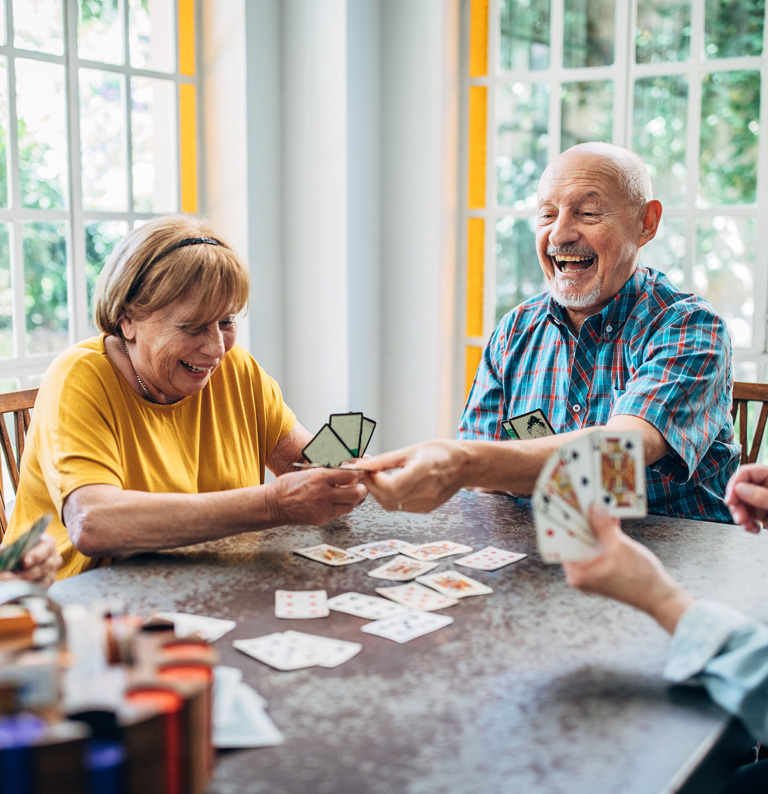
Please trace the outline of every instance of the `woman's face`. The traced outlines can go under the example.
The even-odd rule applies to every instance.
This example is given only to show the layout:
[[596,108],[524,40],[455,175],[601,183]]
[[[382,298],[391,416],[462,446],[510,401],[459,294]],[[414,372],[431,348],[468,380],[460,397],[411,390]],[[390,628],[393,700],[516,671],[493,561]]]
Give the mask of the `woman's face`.
[[121,322],[122,333],[127,342],[134,368],[158,402],[165,404],[171,403],[202,390],[236,340],[235,312],[214,318],[204,325],[193,323],[192,318],[199,314],[201,297],[199,288],[195,287],[167,306],[141,318],[126,316]]

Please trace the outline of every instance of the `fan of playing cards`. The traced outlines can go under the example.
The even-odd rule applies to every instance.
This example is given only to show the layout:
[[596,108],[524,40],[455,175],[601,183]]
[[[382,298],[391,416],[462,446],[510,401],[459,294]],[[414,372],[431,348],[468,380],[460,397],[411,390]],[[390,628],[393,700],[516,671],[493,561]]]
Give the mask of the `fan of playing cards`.
[[[377,423],[358,412],[331,414],[328,421],[301,452],[311,466],[337,467],[344,462],[364,455]],[[295,464],[299,466],[306,464]]]
[[640,517],[647,514],[647,504],[644,453],[641,434],[637,432],[599,430],[565,444],[548,459],[537,480],[532,500],[539,551],[544,561],[550,563],[590,559],[598,554],[599,548],[587,519],[590,502],[601,502],[611,515],[619,517]]
[[22,566],[23,560],[27,553],[37,545],[52,519],[52,515],[46,514],[35,521],[33,525],[11,545],[0,547],[0,571],[18,571]]

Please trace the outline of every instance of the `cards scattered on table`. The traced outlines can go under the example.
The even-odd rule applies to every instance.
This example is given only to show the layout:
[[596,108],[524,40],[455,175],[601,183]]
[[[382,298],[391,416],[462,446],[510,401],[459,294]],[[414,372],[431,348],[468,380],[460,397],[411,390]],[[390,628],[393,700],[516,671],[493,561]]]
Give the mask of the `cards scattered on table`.
[[415,610],[411,610],[403,614],[375,621],[362,627],[362,631],[401,643],[404,643],[449,625],[453,622],[453,617]]
[[7,546],[0,546],[0,571],[15,571],[21,568],[25,556],[37,544],[47,528],[52,518],[52,514],[45,514],[36,520],[33,525],[11,544]]
[[497,569],[526,558],[526,554],[513,552],[490,546],[455,561],[455,564],[476,569],[489,571]]
[[536,408],[536,410],[520,415],[511,418],[502,422],[502,427],[510,438],[514,440],[524,439],[532,439],[555,435],[554,431],[542,410]]
[[156,612],[152,617],[172,622],[174,626],[174,631],[177,636],[182,637],[194,634],[209,642],[214,642],[236,626],[235,621],[185,613],[167,612]]
[[424,584],[442,594],[450,597],[461,598],[476,595],[487,594],[493,592],[492,588],[461,573],[453,570],[448,570],[428,574],[417,578],[417,582]]
[[414,579],[418,576],[432,570],[437,567],[437,563],[410,559],[399,554],[398,556],[384,564],[374,569],[367,572],[368,576],[395,581],[406,581]]
[[354,592],[347,592],[333,597],[327,602],[330,609],[370,620],[376,620],[403,613],[407,610],[405,606],[386,599]]
[[305,591],[297,591],[275,590],[275,614],[276,618],[300,619],[322,618],[329,615],[329,610],[327,602],[327,594],[325,590]]
[[360,555],[368,559],[373,560],[395,555],[399,553],[399,549],[411,545],[404,541],[393,539],[388,540],[372,542],[348,548],[347,551],[351,553]]
[[315,546],[295,550],[295,553],[313,560],[332,566],[346,565],[364,560],[364,557],[350,552],[344,549],[325,544],[320,544]]
[[422,611],[433,611],[443,609],[459,603],[457,599],[437,592],[416,582],[412,582],[404,585],[376,588],[376,592],[409,609],[414,609]]
[[430,561],[457,554],[466,553],[472,551],[472,547],[445,540],[434,543],[425,543],[417,545],[406,545],[399,550],[400,554],[405,555],[414,559],[425,561]]
[[319,666],[329,668],[335,667],[354,657],[362,648],[361,644],[295,631],[285,631],[249,639],[232,641],[235,648],[276,669],[284,671],[295,670],[313,666]]
[[637,432],[599,430],[565,444],[547,460],[537,480],[532,500],[539,550],[545,562],[554,563],[590,559],[600,551],[587,519],[589,504],[594,501],[602,503],[610,514],[619,517],[639,517],[647,514],[647,503],[644,454],[641,434]]
[[346,461],[362,457],[365,453],[377,423],[358,412],[330,414],[329,420],[305,447],[302,451],[304,458],[311,463],[336,468]]

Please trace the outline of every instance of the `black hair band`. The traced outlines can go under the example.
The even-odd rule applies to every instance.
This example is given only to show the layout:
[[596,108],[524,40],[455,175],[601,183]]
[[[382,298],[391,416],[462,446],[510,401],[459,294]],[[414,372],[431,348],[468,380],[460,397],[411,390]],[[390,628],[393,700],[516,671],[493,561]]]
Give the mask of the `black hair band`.
[[220,242],[212,238],[204,237],[197,237],[195,238],[186,238],[173,245],[159,254],[156,258],[151,261],[150,266],[154,264],[172,252],[180,248],[192,245],[207,244],[219,246],[224,245]]

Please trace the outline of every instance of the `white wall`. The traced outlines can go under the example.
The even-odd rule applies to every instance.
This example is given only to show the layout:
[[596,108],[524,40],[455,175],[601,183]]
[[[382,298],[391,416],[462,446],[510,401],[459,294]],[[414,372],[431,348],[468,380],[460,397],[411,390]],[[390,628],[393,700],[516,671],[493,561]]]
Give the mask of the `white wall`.
[[[201,13],[203,38],[205,179],[201,208],[248,256],[255,283],[248,338],[240,339],[276,378],[301,421],[314,433],[333,411],[361,410],[378,422],[371,450],[384,450],[434,436],[454,436],[461,401],[460,342],[456,327],[456,210],[458,183],[458,94],[459,0],[230,0],[223,4],[207,0]],[[227,233],[223,226],[240,226],[240,231]]]
[[[245,96],[247,87],[245,71],[242,67],[246,56],[246,40],[242,34],[246,0],[230,0],[223,4],[203,3],[197,20],[203,32],[201,49],[197,58],[201,96],[197,104],[201,135],[198,153],[206,167],[201,169],[199,199],[200,209],[212,222],[217,231],[243,256],[247,252],[249,239],[248,218],[249,186],[246,172],[242,167],[248,152]],[[248,338],[250,319],[239,321],[240,340]]]

